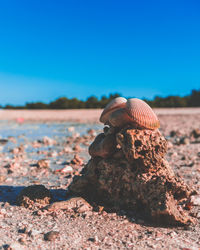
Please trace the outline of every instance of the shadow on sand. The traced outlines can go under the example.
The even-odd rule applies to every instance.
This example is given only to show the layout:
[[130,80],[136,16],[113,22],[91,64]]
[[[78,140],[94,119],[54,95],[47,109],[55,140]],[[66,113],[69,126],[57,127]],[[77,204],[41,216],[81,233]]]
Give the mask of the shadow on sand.
[[[175,227],[172,225],[167,225],[167,226],[163,224],[158,222],[156,223],[149,218],[143,211],[127,211],[119,209],[115,210],[111,209],[106,209],[105,207],[105,211],[108,213],[116,213],[118,216],[122,216],[126,218],[131,222],[137,224],[144,225],[142,226],[162,227]],[[1,185],[0,188],[0,202],[4,203],[8,203],[12,206],[17,206],[16,201],[17,197],[21,191],[26,187],[24,186],[11,186]],[[58,201],[63,201],[75,196],[68,196],[66,190],[62,189],[49,189],[52,195],[52,198],[51,203]],[[93,206],[95,206],[93,202],[87,201]]]
[[[24,186],[11,186],[1,185],[0,188],[0,202],[6,203],[7,202],[11,205],[16,205],[16,201],[17,197],[21,191],[26,187]],[[62,189],[50,189],[50,191],[52,195],[52,202],[65,200],[66,198],[66,190]]]

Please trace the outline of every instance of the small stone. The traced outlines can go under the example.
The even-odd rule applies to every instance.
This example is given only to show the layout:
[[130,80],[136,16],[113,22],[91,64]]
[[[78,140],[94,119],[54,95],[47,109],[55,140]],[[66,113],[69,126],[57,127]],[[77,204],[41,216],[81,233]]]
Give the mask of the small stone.
[[8,139],[0,139],[0,143],[1,145],[5,145],[8,141]]
[[88,238],[88,241],[94,242],[98,242],[99,241],[98,236],[96,236]]
[[69,199],[65,201],[63,201],[55,202],[47,206],[46,205],[46,210],[50,211],[54,211],[65,210],[67,212],[84,213],[88,211],[91,211],[92,209],[91,205],[85,200],[81,197],[74,197]]
[[200,129],[195,129],[191,132],[191,136],[193,136],[195,138],[199,138],[200,136]]
[[5,176],[0,175],[0,183],[4,182],[6,178]]
[[73,152],[72,148],[67,146],[67,148],[66,146],[63,150],[64,153],[72,153]]
[[24,244],[26,243],[26,239],[23,237],[22,237],[18,239],[19,243]]
[[45,234],[44,235],[44,240],[49,241],[55,241],[59,236],[59,232],[55,231],[51,231]]
[[12,162],[10,163],[4,167],[7,168],[11,170],[13,170],[20,167],[20,164],[17,162]]
[[177,152],[174,152],[170,155],[173,157],[177,157],[178,156]]
[[93,157],[99,157],[106,158],[110,156],[115,152],[116,148],[116,139],[114,134],[109,134],[105,136],[105,135],[106,134],[102,133],[98,135],[97,136],[91,145],[90,144],[89,150],[89,154]]
[[61,172],[59,173],[69,174],[73,173],[73,169],[70,165],[66,165],[64,168],[56,170],[55,172]]
[[32,147],[35,148],[40,148],[42,146],[41,143],[42,142],[35,141],[32,143]]
[[5,208],[1,208],[0,210],[0,214],[5,215],[7,213]]
[[83,160],[78,154],[75,154],[73,159],[71,161],[72,164],[79,165],[83,165],[84,161]]
[[80,152],[82,150],[80,146],[81,145],[75,145],[73,148],[74,151],[76,152]]
[[172,130],[170,133],[170,137],[175,137],[176,136],[178,137],[182,134],[178,131]]
[[177,233],[175,232],[171,232],[170,235],[173,239],[174,238],[177,236]]
[[93,129],[89,129],[87,132],[88,134],[92,136],[96,136],[96,131]]
[[194,204],[192,205],[199,206],[200,206],[200,195],[196,196],[191,196],[191,202]]
[[24,146],[22,145],[18,146],[20,147],[15,148],[10,151],[11,153],[16,154],[24,153]]
[[[44,136],[41,142],[45,145],[46,145],[50,146],[55,144],[56,143],[53,139],[46,136]],[[40,141],[39,140],[39,142],[40,142]]]
[[55,157],[59,154],[55,151],[51,152],[49,152],[48,155],[50,157]]
[[70,132],[74,132],[75,130],[75,129],[72,125],[70,128],[69,126],[67,130]]
[[173,148],[173,143],[169,141],[167,143],[168,150],[169,149]]
[[13,182],[13,178],[7,178],[5,181],[9,183]]
[[36,164],[38,168],[49,168],[50,164],[50,161],[46,159],[41,159],[39,160],[38,160],[37,164]]
[[42,205],[46,205],[50,203],[51,198],[51,194],[49,190],[42,185],[33,185],[25,188],[21,191],[17,198],[17,204],[21,206],[23,206],[27,208],[31,208],[35,203],[38,203]]
[[190,144],[190,142],[189,138],[185,137],[184,137],[180,139],[180,144],[186,145]]

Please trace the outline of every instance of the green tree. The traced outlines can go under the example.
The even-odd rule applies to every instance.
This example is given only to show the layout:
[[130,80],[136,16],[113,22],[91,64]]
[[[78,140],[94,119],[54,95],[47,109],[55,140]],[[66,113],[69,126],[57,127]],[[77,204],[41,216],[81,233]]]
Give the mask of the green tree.
[[65,97],[60,97],[62,98],[59,98],[56,100],[50,103],[49,106],[50,109],[68,109],[69,107],[69,99]]
[[35,102],[37,103],[26,103],[25,108],[28,109],[48,109],[48,105],[44,103],[40,102]]
[[97,98],[98,97],[92,96],[88,98],[87,99],[85,105],[86,108],[100,108],[100,103]]
[[191,95],[187,97],[188,102],[188,106],[193,107],[200,107],[200,89],[199,91],[197,90],[192,90]]

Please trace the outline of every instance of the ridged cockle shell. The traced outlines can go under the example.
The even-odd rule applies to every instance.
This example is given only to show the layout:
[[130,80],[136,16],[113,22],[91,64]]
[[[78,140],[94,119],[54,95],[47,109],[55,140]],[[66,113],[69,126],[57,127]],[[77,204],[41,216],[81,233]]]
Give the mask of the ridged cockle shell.
[[130,124],[133,123],[139,127],[143,128],[152,129],[156,129],[160,127],[160,123],[156,115],[148,104],[142,100],[135,98],[128,99],[125,109],[130,119]]
[[121,108],[125,107],[125,105],[127,101],[125,98],[121,97],[116,97],[118,98],[115,98],[110,102],[107,104],[100,117],[100,122],[104,123],[105,124],[108,120],[110,114],[114,111]]

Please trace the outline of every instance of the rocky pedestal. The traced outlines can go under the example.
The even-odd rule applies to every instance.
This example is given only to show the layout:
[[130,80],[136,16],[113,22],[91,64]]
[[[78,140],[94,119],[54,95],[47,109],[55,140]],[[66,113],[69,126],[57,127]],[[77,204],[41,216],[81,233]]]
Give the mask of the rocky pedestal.
[[167,148],[167,143],[165,139],[158,130],[137,129],[129,128],[125,128],[115,134],[116,149],[111,151],[106,157],[96,156],[92,157],[81,173],[83,176],[76,176],[69,188],[69,191],[74,194],[96,202],[106,207],[115,208],[117,207],[125,210],[142,211],[155,222],[160,224],[175,225],[184,225],[193,221],[186,209],[187,205],[190,201],[190,197],[195,191],[184,183],[183,180],[175,175],[172,169],[164,158]]

